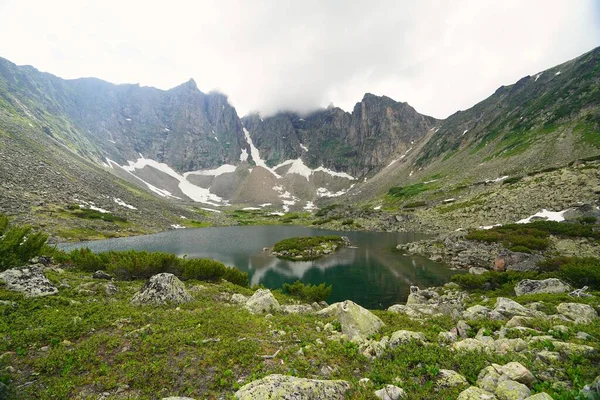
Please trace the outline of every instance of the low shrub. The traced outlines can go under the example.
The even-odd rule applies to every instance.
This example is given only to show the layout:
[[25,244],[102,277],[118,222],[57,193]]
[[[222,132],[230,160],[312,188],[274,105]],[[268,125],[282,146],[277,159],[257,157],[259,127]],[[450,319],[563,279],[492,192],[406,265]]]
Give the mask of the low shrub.
[[39,232],[33,232],[31,227],[27,226],[10,226],[8,217],[0,213],[0,271],[15,267],[22,265],[32,258],[40,254],[45,245],[48,236]]
[[595,258],[573,258],[559,266],[558,275],[573,286],[579,288],[587,286],[592,290],[600,290],[600,260]]
[[103,220],[109,222],[126,222],[127,220],[126,218],[115,215],[111,213],[104,213],[96,210],[86,209],[74,209],[73,213],[76,217],[84,219],[91,219],[95,220],[96,219]]
[[211,259],[194,259],[180,258],[173,254],[156,252],[134,251],[113,251],[95,254],[90,250],[85,248],[71,251],[63,260],[77,269],[88,272],[93,272],[97,270],[104,270],[121,280],[146,279],[159,273],[172,273],[183,280],[194,279],[208,281],[216,281],[223,279],[241,286],[248,286],[248,274],[235,268],[228,267],[222,263]]
[[283,291],[287,293],[304,301],[311,302],[315,302],[326,301],[331,294],[332,290],[332,285],[327,286],[324,282],[318,285],[309,284],[305,284],[299,281],[297,281],[292,284],[284,283],[283,287]]
[[408,203],[403,206],[403,208],[408,209],[423,207],[427,205],[427,203],[423,201],[418,201],[416,202]]
[[469,274],[459,274],[452,276],[451,280],[461,286],[462,288],[470,290],[492,290],[497,289],[505,285],[510,285],[511,287],[515,284],[524,279],[535,279],[540,277],[539,272],[521,272],[511,271],[503,272],[489,271],[479,275]]
[[521,176],[513,176],[515,177],[510,177],[502,181],[502,183],[503,185],[508,184],[513,184],[518,182],[522,180],[524,178]]
[[354,219],[346,219],[341,222],[341,225],[353,225],[354,223]]

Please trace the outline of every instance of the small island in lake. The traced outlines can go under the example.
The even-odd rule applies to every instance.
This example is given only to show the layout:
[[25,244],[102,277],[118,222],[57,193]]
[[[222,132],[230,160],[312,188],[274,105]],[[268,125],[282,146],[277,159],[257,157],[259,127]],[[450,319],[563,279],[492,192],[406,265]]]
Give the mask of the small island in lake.
[[313,260],[332,253],[341,248],[349,245],[350,241],[347,237],[331,235],[329,236],[300,237],[289,238],[282,240],[276,243],[273,248],[273,254],[280,258],[296,261],[304,261]]

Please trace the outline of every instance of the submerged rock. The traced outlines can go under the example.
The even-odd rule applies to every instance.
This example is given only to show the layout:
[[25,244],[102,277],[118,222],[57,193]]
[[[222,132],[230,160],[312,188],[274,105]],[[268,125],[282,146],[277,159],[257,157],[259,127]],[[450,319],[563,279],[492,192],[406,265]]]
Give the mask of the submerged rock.
[[269,313],[278,312],[282,309],[279,303],[275,298],[269,289],[258,289],[247,301],[245,306],[250,312],[255,313]]
[[240,400],[289,400],[293,399],[312,400],[344,400],[346,391],[351,387],[348,382],[341,380],[319,380],[293,377],[284,375],[274,374],[246,384],[235,393],[235,397]]
[[548,278],[550,279],[538,280],[534,280],[526,279],[521,281],[516,285],[514,289],[517,296],[529,294],[548,293],[564,293],[570,291],[571,287],[565,283],[558,279],[554,278]]
[[369,336],[379,331],[384,325],[383,321],[372,313],[359,305],[349,300],[345,300],[347,301],[335,303],[324,309],[317,312],[317,315],[329,317],[336,316],[339,320],[343,334],[347,335],[350,340],[357,341],[364,340]]
[[58,289],[47,279],[40,264],[23,267],[10,269],[0,273],[0,279],[4,281],[8,290],[22,293],[27,297],[38,297],[52,295],[58,293]]
[[167,273],[162,273],[153,276],[147,281],[140,291],[133,296],[130,303],[137,305],[162,305],[170,303],[179,304],[192,301],[193,297],[187,292],[184,285],[175,275]]

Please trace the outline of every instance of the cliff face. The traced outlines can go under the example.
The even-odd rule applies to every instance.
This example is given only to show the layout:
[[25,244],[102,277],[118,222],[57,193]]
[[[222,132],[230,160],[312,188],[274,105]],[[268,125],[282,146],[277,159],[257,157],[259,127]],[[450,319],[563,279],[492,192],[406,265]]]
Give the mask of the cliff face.
[[263,156],[271,166],[288,159],[301,157],[313,168],[323,166],[338,171],[344,171],[358,177],[377,171],[386,165],[394,154],[406,151],[414,142],[419,140],[440,121],[420,114],[407,104],[397,102],[387,97],[366,94],[361,102],[357,103],[351,113],[332,107],[304,116],[291,113],[281,113],[269,118],[262,119],[256,115],[244,117],[243,122]]

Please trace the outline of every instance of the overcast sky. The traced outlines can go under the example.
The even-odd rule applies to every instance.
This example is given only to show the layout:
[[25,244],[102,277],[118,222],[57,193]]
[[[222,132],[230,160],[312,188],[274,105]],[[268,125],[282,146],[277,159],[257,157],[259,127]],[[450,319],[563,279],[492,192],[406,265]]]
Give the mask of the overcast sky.
[[442,119],[460,109],[466,109],[493,93],[496,88],[573,58],[600,45],[600,0],[415,0],[411,1],[295,0],[136,1],[130,0],[74,1],[0,0],[0,55],[18,64],[28,64],[64,78],[94,76],[116,83],[134,83],[168,89],[193,77],[202,91],[216,89],[226,93],[240,115],[255,110],[267,115],[282,109],[306,112],[332,103],[349,111],[368,92],[407,102],[422,112]]

